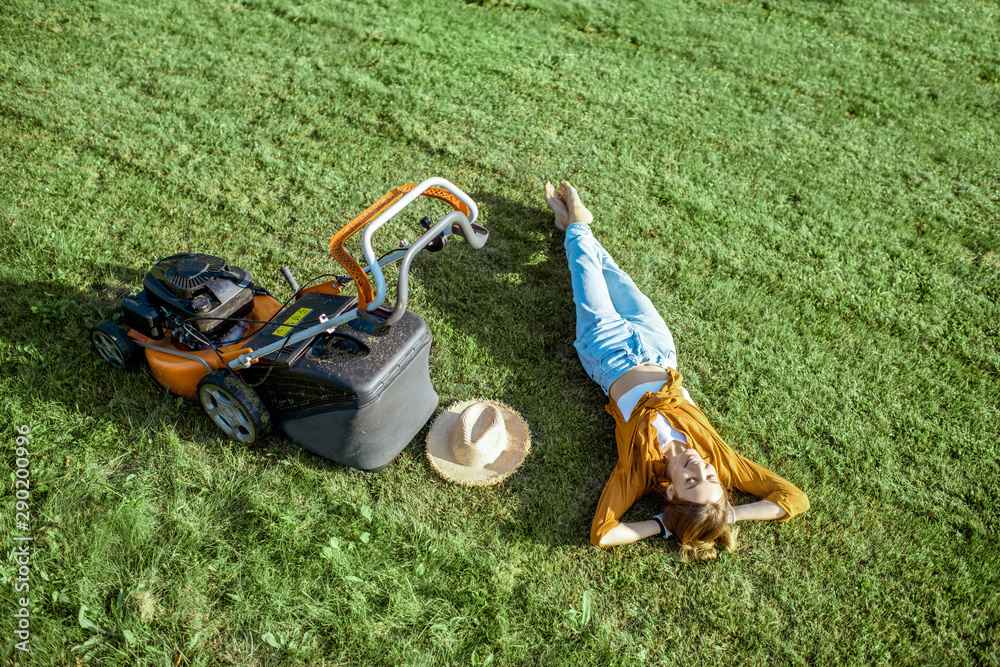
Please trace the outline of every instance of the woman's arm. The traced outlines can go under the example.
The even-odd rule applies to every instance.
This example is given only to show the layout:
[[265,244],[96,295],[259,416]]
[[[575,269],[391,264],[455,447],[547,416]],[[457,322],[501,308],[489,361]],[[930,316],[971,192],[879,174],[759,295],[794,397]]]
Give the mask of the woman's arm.
[[[637,522],[621,522],[616,525],[600,538],[598,546],[606,547],[632,543],[661,533],[661,524],[654,520]],[[733,507],[734,515],[733,521],[762,520],[782,519],[787,514],[781,507],[774,503],[766,500],[762,500]]]
[[631,543],[657,535],[661,532],[661,525],[654,520],[637,522],[621,522],[616,525],[600,538],[597,546],[605,547]]
[[780,506],[770,501],[762,500],[756,502],[735,506],[733,508],[735,516],[734,521],[751,520],[771,520],[783,518],[787,513]]
[[[659,532],[659,527],[656,521],[637,522],[630,524],[621,524],[618,519],[648,490],[644,482],[647,476],[642,471],[630,469],[626,462],[619,461],[609,477],[598,503],[591,529],[590,542],[596,546],[608,546],[630,543]],[[648,533],[649,527],[642,530],[633,527],[651,523],[656,529]],[[617,537],[608,539],[613,531]]]
[[[616,525],[600,538],[597,546],[606,547],[632,543],[661,533],[661,525],[655,520],[638,522],[621,522]],[[768,520],[779,519],[785,516],[786,512],[776,504],[769,501],[764,500],[733,507],[735,516],[734,521],[758,520]]]
[[764,467],[736,453],[718,434],[701,411],[693,404],[686,401],[679,410],[694,419],[688,426],[705,428],[701,435],[710,443],[715,459],[713,463],[720,475],[723,484],[764,500],[745,505],[736,520],[787,520],[809,509],[809,500],[805,493],[787,480]]
[[807,495],[785,479],[760,465],[734,453],[728,462],[731,486],[743,492],[764,499],[742,506],[743,510],[736,520],[786,520],[808,510],[810,505]]

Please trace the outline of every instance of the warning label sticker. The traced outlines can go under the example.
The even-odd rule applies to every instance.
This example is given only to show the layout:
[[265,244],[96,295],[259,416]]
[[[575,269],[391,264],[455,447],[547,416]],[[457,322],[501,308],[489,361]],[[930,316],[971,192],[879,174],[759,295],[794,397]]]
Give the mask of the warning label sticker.
[[292,326],[297,324],[305,318],[314,309],[308,308],[300,308],[286,320],[281,324],[284,324],[273,331],[273,335],[278,336],[285,336],[292,330]]

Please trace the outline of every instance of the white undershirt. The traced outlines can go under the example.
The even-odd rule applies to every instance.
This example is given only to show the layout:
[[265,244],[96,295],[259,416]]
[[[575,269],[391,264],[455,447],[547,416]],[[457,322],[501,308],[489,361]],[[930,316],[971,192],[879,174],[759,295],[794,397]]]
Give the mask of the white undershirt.
[[[627,421],[638,402],[645,393],[658,391],[663,387],[664,381],[653,381],[638,385],[625,393],[616,402],[623,416]],[[667,445],[676,440],[686,445],[687,439],[685,434],[673,428],[665,419],[662,414],[658,413],[652,423],[657,433],[657,438],[662,452]],[[685,400],[693,403],[686,389],[682,387],[682,392]]]

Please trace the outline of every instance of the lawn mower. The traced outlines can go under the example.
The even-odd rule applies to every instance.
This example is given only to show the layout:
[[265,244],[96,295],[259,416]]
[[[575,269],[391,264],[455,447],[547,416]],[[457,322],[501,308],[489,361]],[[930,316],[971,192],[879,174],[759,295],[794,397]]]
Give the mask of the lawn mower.
[[[475,223],[479,210],[471,198],[446,179],[430,178],[417,185],[404,185],[391,190],[331,238],[330,249],[333,258],[348,271],[325,282],[300,288],[287,266],[280,268],[294,295],[284,305],[252,281],[250,273],[220,257],[197,253],[175,254],[156,263],[144,278],[142,291],[122,300],[122,326],[108,319],[92,329],[90,338],[99,356],[120,369],[144,365],[155,382],[169,392],[201,405],[216,425],[231,439],[248,444],[259,442],[273,427],[291,442],[330,460],[369,472],[385,468],[433,416],[439,400],[429,377],[428,359],[432,336],[424,321],[407,310],[409,269],[418,252],[442,250],[454,233],[478,250],[487,242],[489,231]],[[420,221],[424,231],[412,245],[404,242],[378,259],[371,243],[374,232],[422,195],[449,203],[453,210],[435,222],[427,216]],[[399,261],[395,303],[391,308],[385,304],[387,288],[382,268]],[[344,244],[361,229],[365,269],[344,250]],[[352,282],[356,288],[355,296],[342,293]]]

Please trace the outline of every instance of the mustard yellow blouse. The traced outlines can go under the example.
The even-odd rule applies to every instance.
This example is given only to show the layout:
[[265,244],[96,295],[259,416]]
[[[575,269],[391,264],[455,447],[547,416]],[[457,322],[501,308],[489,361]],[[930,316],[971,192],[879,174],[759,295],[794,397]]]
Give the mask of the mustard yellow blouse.
[[616,439],[618,461],[600,497],[591,530],[591,542],[595,545],[619,522],[619,518],[642,496],[658,488],[662,491],[670,483],[666,475],[666,461],[662,455],[652,422],[658,412],[677,430],[685,434],[689,445],[715,467],[720,484],[774,502],[786,512],[783,521],[807,510],[810,505],[807,496],[793,484],[763,467],[737,454],[721,438],[698,407],[683,398],[681,373],[669,368],[669,379],[658,392],[645,394],[639,401],[628,419],[623,416],[615,402],[610,401],[606,409],[616,421]]

